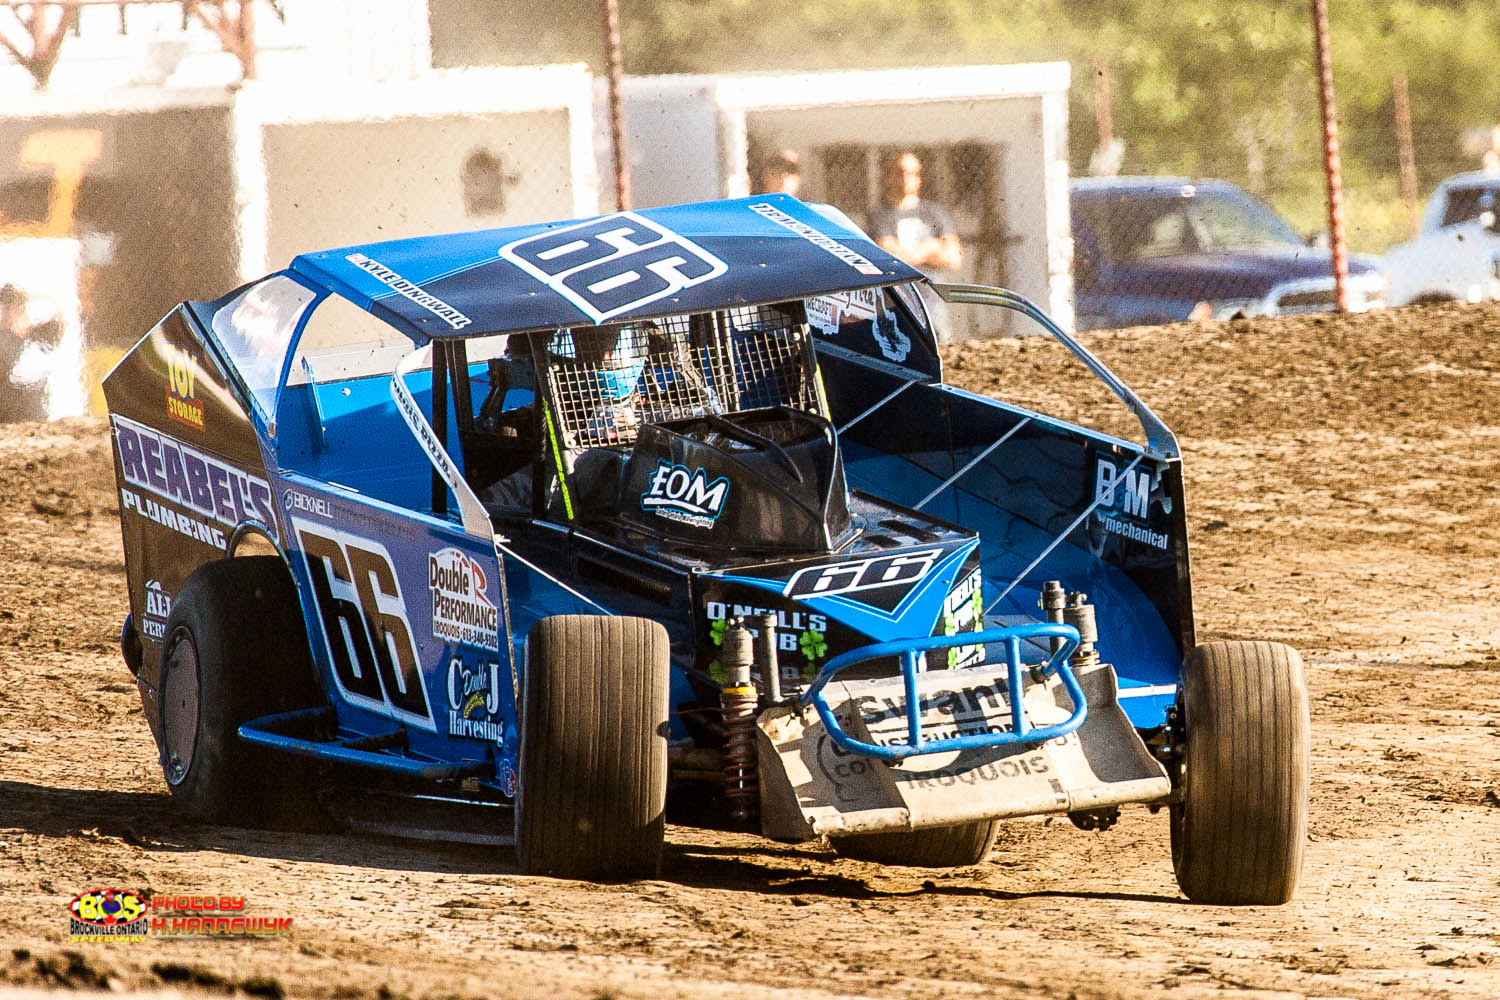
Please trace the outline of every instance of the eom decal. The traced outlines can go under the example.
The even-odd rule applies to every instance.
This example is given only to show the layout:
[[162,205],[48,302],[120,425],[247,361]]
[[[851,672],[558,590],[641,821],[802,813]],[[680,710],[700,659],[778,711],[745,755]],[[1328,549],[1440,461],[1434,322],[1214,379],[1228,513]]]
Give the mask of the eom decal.
[[942,553],[939,548],[912,553],[886,556],[805,568],[794,574],[783,589],[783,595],[794,598],[824,597],[914,583],[925,577]]
[[143,941],[146,937],[149,918],[145,901],[135,893],[122,890],[95,890],[82,893],[72,899],[69,905],[70,919],[70,936],[73,941]]
[[708,483],[705,471],[701,467],[690,473],[687,467],[665,461],[659,461],[647,491],[641,498],[641,509],[670,519],[705,528],[711,527],[722,513],[730,486],[729,480],[723,476]]
[[204,406],[196,397],[196,376],[198,357],[194,353],[171,344],[166,344],[165,355],[168,372],[168,382],[166,396],[166,412],[170,418],[200,431],[204,430]]
[[390,555],[381,543],[319,525],[294,519],[293,526],[311,582],[336,683],[349,702],[436,733],[436,728],[422,682],[418,659],[405,604]]
[[726,274],[728,267],[722,260],[685,238],[644,217],[627,211],[515,241],[499,249],[499,255],[566,298],[596,323]]

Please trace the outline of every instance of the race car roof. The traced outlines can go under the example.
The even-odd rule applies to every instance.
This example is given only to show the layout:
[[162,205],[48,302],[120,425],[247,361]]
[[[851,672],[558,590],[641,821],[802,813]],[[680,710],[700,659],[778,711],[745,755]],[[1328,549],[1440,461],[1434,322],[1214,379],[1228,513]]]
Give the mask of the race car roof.
[[818,210],[784,194],[628,211],[586,219],[390,241],[299,255],[289,269],[312,285],[332,291],[390,323],[421,344],[430,339],[617,322],[732,306],[768,303],[915,280],[923,275],[882,249],[837,213]]

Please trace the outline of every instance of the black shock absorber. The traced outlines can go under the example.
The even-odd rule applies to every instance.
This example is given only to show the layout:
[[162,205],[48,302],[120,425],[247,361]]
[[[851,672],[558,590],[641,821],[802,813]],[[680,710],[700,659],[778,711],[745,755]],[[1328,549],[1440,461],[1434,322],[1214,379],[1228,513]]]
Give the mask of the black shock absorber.
[[747,822],[758,814],[759,797],[756,752],[756,716],[758,705],[758,693],[751,677],[753,658],[752,634],[737,617],[724,633],[721,660],[728,679],[721,690],[721,709],[725,733],[723,756],[726,794],[731,804],[731,815],[736,821]]

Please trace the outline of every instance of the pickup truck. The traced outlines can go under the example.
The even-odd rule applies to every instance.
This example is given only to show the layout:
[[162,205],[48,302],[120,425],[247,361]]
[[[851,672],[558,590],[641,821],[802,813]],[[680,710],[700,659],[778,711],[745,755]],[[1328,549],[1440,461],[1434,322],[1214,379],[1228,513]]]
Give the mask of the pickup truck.
[[[1248,316],[1302,313],[1334,309],[1335,291],[1329,250],[1309,245],[1270,208],[1229,182],[1162,177],[1075,178],[1071,186],[1071,200],[1077,328],[1093,329]],[[1374,261],[1357,257],[1349,261],[1348,290],[1352,312],[1384,305],[1384,278]]]
[[1441,181],[1429,199],[1422,218],[1420,233],[1415,239],[1391,249],[1384,259],[1390,281],[1389,302],[1393,305],[1447,301],[1476,301],[1500,298],[1500,237],[1496,224],[1497,204],[1500,200],[1500,173],[1470,172]]

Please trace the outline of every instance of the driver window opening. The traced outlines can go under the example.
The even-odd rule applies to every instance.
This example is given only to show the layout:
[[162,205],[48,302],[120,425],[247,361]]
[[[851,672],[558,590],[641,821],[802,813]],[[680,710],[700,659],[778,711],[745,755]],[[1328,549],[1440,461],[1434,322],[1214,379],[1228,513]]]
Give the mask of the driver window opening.
[[[627,464],[642,426],[784,406],[826,417],[826,406],[818,389],[812,343],[801,302],[780,305],[739,307],[717,312],[564,329],[512,337],[512,346],[490,370],[490,394],[475,423],[476,439],[464,442],[471,483],[495,515],[541,514],[566,519],[607,512],[615,506]],[[509,387],[500,401],[494,395],[505,382],[539,393],[539,403]]]

